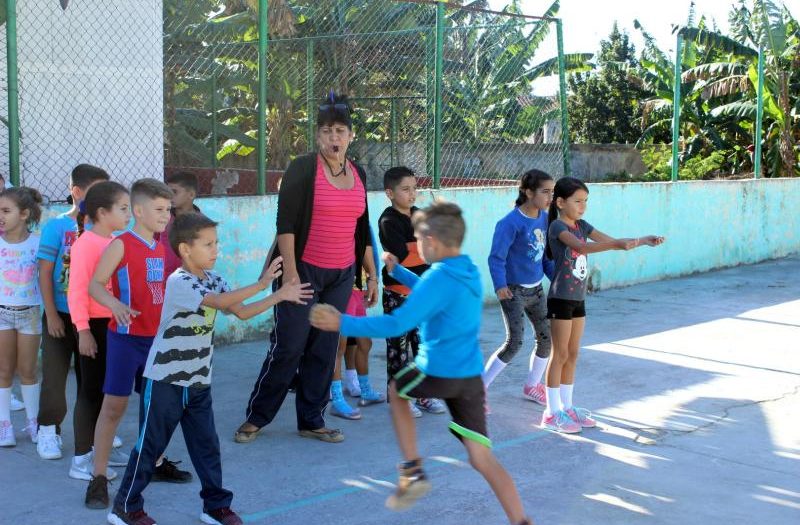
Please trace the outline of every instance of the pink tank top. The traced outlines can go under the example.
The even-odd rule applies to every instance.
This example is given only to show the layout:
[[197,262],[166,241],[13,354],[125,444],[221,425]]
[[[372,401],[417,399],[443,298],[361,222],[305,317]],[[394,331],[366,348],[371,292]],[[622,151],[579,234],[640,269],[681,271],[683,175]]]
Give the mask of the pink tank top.
[[350,189],[338,189],[330,183],[325,175],[322,163],[318,161],[317,166],[311,224],[307,241],[301,259],[305,262],[321,268],[334,269],[342,269],[350,267],[355,261],[355,234],[357,221],[366,209],[366,192],[355,166],[348,161],[355,178],[354,186]]

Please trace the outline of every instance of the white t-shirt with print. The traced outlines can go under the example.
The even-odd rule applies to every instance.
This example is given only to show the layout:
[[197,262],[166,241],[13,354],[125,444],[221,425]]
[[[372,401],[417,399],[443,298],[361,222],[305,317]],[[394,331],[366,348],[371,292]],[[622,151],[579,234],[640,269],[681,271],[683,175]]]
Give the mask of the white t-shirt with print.
[[213,348],[213,331],[217,310],[200,304],[208,293],[223,293],[230,290],[226,280],[212,272],[206,272],[206,276],[203,280],[180,267],[168,277],[165,290],[165,296],[159,328],[149,353],[143,375],[150,379],[184,387],[210,386]]
[[38,267],[36,257],[39,245],[39,236],[31,233],[26,240],[20,243],[10,244],[0,237],[0,305],[11,306],[35,306],[41,304],[41,297],[38,282]]

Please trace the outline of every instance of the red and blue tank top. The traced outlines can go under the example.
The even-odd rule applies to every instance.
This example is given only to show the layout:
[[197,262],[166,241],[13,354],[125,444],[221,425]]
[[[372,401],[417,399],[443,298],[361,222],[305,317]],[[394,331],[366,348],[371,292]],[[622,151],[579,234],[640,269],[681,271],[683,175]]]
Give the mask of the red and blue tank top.
[[108,328],[120,334],[152,337],[156,335],[160,320],[163,303],[166,277],[165,272],[165,247],[155,239],[149,242],[134,232],[129,230],[115,238],[123,243],[124,254],[111,279],[114,296],[124,304],[139,312],[129,326],[119,326],[112,317]]

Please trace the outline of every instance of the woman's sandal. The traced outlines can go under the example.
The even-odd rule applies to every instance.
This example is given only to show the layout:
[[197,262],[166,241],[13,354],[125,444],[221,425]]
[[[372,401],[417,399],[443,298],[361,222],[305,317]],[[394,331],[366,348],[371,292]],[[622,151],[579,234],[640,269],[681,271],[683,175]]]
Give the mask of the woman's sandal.
[[234,441],[237,443],[249,443],[256,439],[257,436],[260,431],[260,428],[250,431],[242,429],[249,423],[244,423],[237,429],[234,435]]
[[317,439],[324,442],[331,443],[336,443],[344,441],[344,436],[341,430],[337,429],[324,429],[322,430],[300,430],[298,434],[302,437]]

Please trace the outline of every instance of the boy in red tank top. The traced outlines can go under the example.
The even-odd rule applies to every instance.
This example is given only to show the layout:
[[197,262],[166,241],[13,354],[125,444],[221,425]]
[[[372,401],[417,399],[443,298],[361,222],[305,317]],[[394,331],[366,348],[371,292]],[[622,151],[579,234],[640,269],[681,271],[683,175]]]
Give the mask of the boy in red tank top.
[[[132,185],[130,195],[135,221],[133,227],[113,240],[102,255],[89,286],[90,295],[112,313],[107,336],[107,360],[105,381],[103,386],[104,400],[96,425],[94,444],[94,476],[87,491],[87,498],[107,501],[107,464],[114,433],[127,407],[129,397],[135,385],[138,392],[147,357],[160,321],[166,279],[164,246],[156,238],[156,234],[163,232],[169,222],[172,193],[167,185],[154,179],[140,179]],[[177,470],[173,464],[162,457],[153,480],[189,482],[192,474]],[[110,280],[112,285],[113,295],[105,288]],[[104,492],[104,498],[97,498],[95,492]]]

